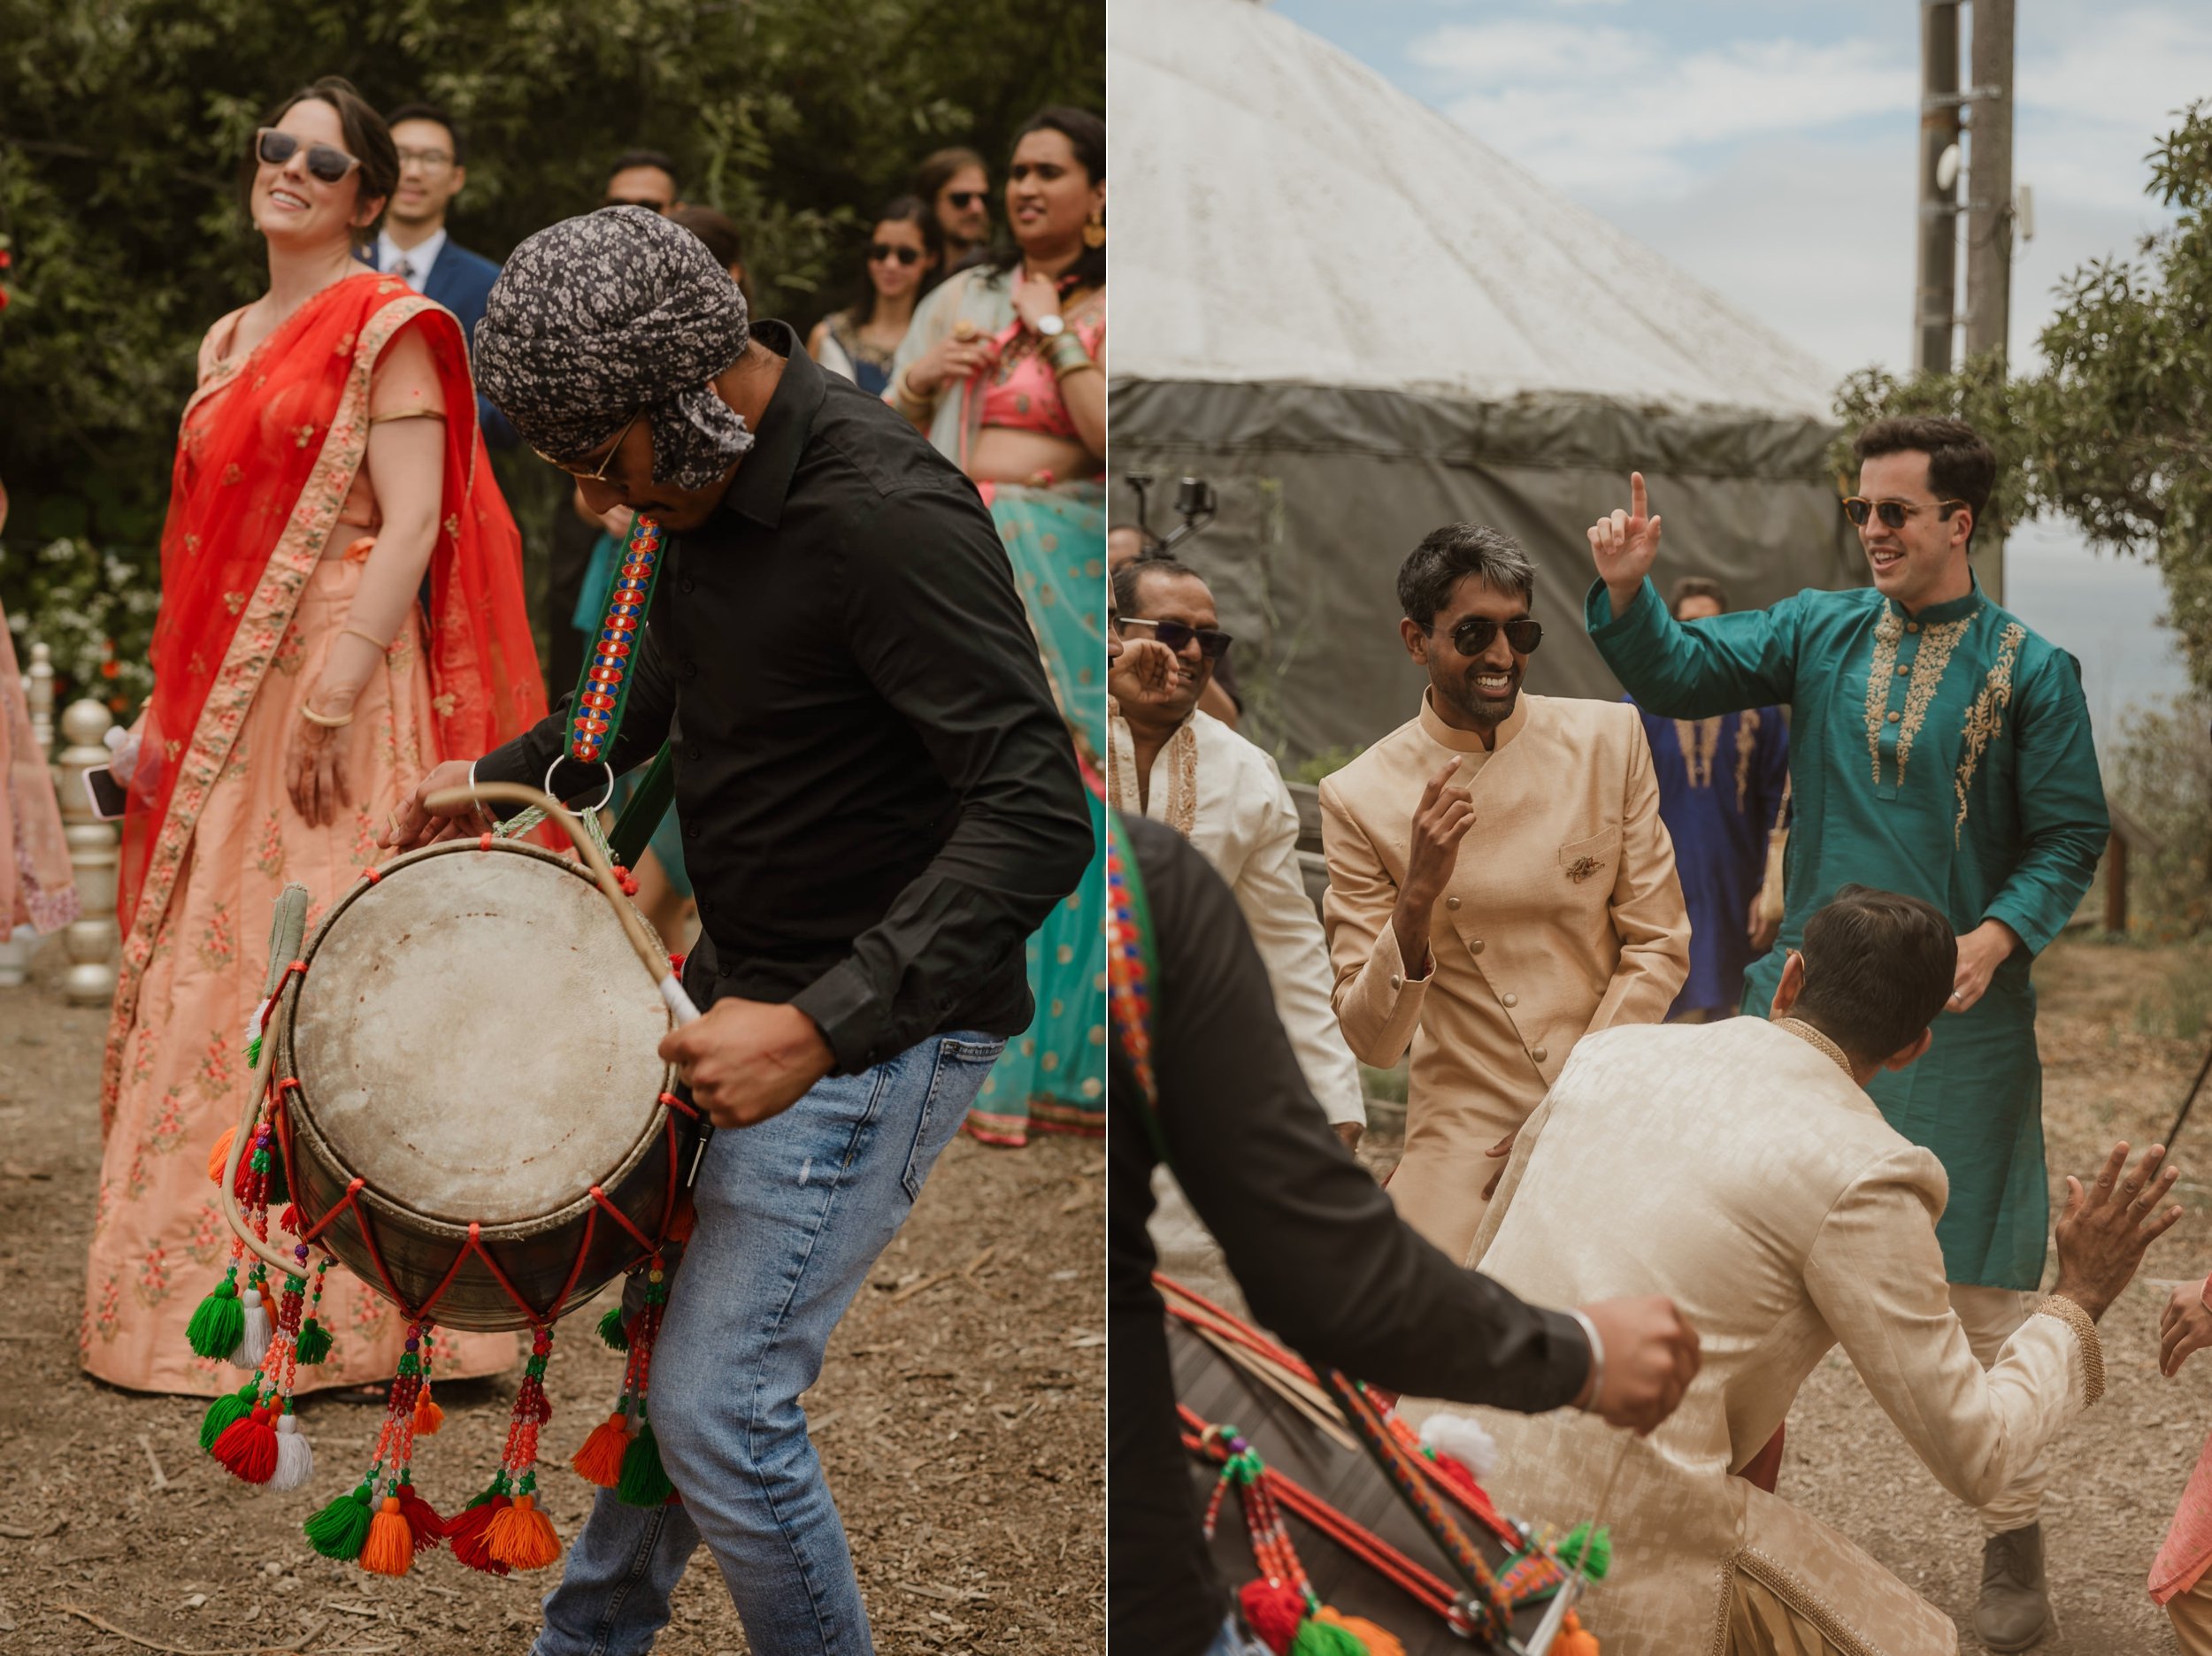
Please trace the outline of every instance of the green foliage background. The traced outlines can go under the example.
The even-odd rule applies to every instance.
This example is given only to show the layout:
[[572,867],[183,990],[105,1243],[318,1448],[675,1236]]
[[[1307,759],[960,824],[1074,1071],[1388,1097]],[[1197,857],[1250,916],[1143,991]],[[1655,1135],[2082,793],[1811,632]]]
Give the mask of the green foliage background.
[[[273,9],[254,0],[0,0],[0,233],[13,243],[0,326],[0,471],[14,502],[0,557],[0,605],[55,647],[58,667],[81,687],[112,651],[114,700],[141,697],[175,428],[203,332],[215,318],[260,293],[265,270],[260,242],[236,203],[237,160],[273,102],[322,73],[345,74],[380,108],[422,98],[449,107],[467,133],[469,178],[449,222],[458,242],[498,259],[538,227],[595,205],[610,158],[633,146],[664,150],[680,162],[685,199],[721,208],[742,226],[757,313],[810,325],[856,275],[864,218],[903,187],[914,161],[941,144],[970,143],[998,163],[1026,115],[1049,102],[1103,109],[1104,0],[336,0]],[[557,493],[541,466],[503,459],[499,470],[537,562]]]

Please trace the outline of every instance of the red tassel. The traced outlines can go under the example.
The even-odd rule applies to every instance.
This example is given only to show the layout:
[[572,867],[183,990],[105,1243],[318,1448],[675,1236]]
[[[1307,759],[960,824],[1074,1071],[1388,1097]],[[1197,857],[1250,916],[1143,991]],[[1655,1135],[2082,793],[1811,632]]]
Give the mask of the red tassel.
[[231,1423],[218,1438],[211,1452],[215,1459],[242,1481],[257,1484],[267,1484],[275,1472],[278,1456],[277,1435],[266,1407],[257,1405],[245,1418]]
[[1239,1591],[1239,1601],[1245,1619],[1256,1636],[1277,1656],[1286,1656],[1308,1611],[1304,1600],[1294,1588],[1263,1580],[1254,1580]]
[[470,1568],[502,1576],[510,1574],[510,1566],[492,1557],[488,1549],[488,1531],[493,1520],[511,1503],[509,1495],[498,1494],[488,1502],[468,1508],[447,1524],[447,1532],[455,1558]]
[[435,1548],[447,1533],[447,1523],[414,1489],[411,1484],[402,1483],[396,1491],[401,1514],[406,1519],[412,1535],[413,1552],[419,1553]]

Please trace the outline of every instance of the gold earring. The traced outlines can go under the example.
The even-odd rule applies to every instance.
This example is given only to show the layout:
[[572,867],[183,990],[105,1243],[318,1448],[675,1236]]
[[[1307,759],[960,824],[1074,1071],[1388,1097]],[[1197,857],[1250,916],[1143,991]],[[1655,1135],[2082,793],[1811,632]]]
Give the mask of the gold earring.
[[1083,228],[1082,238],[1085,247],[1094,249],[1103,248],[1107,240],[1107,234],[1102,216],[1089,220]]

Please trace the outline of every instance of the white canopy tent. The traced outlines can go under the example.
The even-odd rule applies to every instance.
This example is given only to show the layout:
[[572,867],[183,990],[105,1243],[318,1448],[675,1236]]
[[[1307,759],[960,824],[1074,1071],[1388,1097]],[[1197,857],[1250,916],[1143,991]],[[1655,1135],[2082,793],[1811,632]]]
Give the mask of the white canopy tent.
[[1294,758],[1371,740],[1411,714],[1418,682],[1396,639],[1397,564],[1427,530],[1457,518],[1490,523],[1520,538],[1540,568],[1536,610],[1548,630],[1529,684],[1552,694],[1619,694],[1581,630],[1581,595],[1591,577],[1583,528],[1625,498],[1628,470],[1643,469],[1669,526],[1661,576],[1716,575],[1740,605],[1765,603],[1801,586],[1863,579],[1824,467],[1830,381],[1817,363],[1616,229],[1559,196],[1339,50],[1250,0],[1117,0],[1109,15],[1112,472],[1205,476],[1220,494],[1221,517],[1187,552],[1217,585],[1256,735]]

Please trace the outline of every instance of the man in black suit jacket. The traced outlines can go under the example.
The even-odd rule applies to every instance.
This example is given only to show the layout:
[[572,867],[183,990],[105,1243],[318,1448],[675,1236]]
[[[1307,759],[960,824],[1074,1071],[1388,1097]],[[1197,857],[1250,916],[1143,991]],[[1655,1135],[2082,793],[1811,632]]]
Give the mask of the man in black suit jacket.
[[[419,291],[454,313],[472,346],[475,327],[484,316],[487,295],[500,272],[499,264],[452,242],[444,225],[449,207],[466,182],[462,134],[447,114],[429,104],[411,103],[387,117],[401,164],[400,176],[373,253],[377,269],[399,275]],[[488,399],[479,396],[480,422],[488,444],[511,448],[518,441],[511,426]]]

